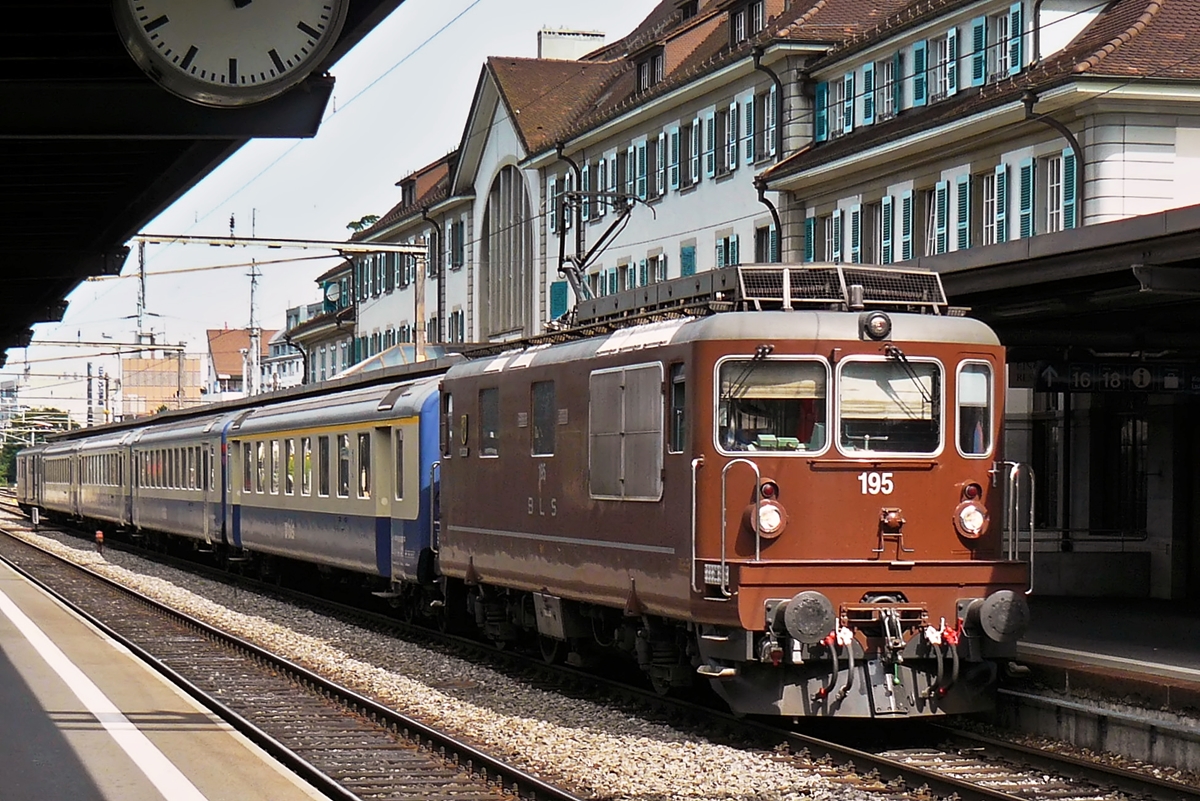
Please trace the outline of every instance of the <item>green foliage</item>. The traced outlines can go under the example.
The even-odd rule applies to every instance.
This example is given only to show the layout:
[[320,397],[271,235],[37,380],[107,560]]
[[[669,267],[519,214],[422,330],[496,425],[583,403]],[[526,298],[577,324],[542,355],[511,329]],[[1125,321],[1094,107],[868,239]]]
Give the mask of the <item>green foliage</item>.
[[354,233],[358,233],[368,228],[372,225],[379,221],[380,217],[374,214],[368,214],[358,220],[349,222],[346,227]]

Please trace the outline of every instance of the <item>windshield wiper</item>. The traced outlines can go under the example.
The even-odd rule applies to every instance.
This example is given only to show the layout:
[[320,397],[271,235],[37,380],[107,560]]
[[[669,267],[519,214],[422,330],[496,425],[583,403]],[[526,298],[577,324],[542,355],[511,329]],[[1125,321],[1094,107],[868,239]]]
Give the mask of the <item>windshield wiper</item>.
[[754,370],[773,352],[774,346],[770,344],[761,344],[756,347],[754,355],[745,365],[737,377],[729,386],[729,391],[723,394],[722,399],[732,399],[740,396],[747,388],[748,379]]
[[890,359],[898,363],[912,382],[916,385],[924,401],[932,405],[933,400],[931,395],[926,389],[915,370],[902,350],[897,346],[891,343],[884,344],[885,355]]

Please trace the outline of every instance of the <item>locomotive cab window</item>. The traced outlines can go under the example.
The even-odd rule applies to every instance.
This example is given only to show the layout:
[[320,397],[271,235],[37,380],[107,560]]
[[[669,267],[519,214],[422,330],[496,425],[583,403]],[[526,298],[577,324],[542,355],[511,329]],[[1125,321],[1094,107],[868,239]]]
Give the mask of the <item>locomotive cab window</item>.
[[992,421],[993,417],[992,402],[992,369],[990,363],[971,361],[960,364],[957,378],[958,436],[959,451],[965,456],[988,456],[992,447]]
[[668,429],[668,453],[680,453],[684,451],[686,446],[686,379],[684,365],[680,363],[670,364],[670,399]]
[[748,451],[813,452],[826,448],[826,433],[828,368],[822,361],[754,358],[733,358],[721,362],[719,366],[717,422],[717,436],[721,449],[729,452]]
[[940,448],[942,432],[942,370],[937,363],[900,356],[886,361],[845,361],[840,365],[838,389],[839,415],[838,448],[849,454],[865,452],[924,455],[936,453]]

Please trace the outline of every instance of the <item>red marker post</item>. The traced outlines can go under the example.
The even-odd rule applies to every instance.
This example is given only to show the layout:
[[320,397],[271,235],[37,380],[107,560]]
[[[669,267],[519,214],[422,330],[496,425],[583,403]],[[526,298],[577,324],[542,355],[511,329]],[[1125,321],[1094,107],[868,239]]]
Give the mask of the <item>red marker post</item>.
[[97,530],[95,534],[95,539],[97,550],[99,554],[103,555],[104,543],[104,534],[102,530]]

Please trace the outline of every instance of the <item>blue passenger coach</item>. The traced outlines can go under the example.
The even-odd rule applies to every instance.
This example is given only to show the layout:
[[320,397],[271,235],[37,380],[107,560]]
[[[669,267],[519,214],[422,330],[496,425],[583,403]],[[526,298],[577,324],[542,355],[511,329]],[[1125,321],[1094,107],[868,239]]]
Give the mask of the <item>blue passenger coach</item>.
[[434,466],[438,456],[439,379],[435,377],[358,389],[260,406],[228,427],[228,531],[232,547],[400,581],[426,581],[432,579],[431,524],[430,508],[436,489]]

